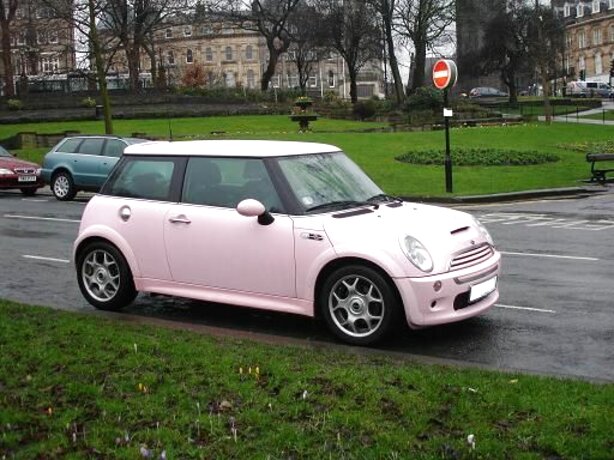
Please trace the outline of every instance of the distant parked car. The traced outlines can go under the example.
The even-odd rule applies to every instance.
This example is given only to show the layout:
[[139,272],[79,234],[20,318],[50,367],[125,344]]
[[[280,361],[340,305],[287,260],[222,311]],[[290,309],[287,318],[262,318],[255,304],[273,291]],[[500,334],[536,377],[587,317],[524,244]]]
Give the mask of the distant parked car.
[[78,191],[98,191],[105,181],[108,175],[119,159],[128,145],[144,142],[147,140],[132,138],[123,138],[111,136],[78,136],[64,138],[49,152],[45,155],[42,170],[42,176],[45,182],[50,185],[51,190],[56,199],[63,201],[72,200]]
[[567,83],[566,88],[566,96],[581,97],[591,97],[614,98],[614,91],[610,85],[602,82],[580,81],[572,81]]
[[29,196],[34,195],[38,189],[44,186],[41,176],[40,166],[34,163],[18,159],[0,145],[0,189],[19,189],[24,195]]
[[508,94],[495,88],[491,87],[477,87],[470,90],[469,96],[470,98],[503,97],[509,97]]

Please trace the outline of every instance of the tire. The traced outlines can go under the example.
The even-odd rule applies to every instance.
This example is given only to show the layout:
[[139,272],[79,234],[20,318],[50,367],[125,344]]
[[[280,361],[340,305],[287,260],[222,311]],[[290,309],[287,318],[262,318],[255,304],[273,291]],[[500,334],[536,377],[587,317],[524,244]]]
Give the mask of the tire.
[[350,265],[340,268],[331,273],[325,281],[318,296],[318,304],[323,317],[330,331],[337,337],[347,343],[364,346],[373,344],[390,335],[397,324],[401,309],[399,301],[395,291],[388,280],[377,271],[369,267],[360,265]]
[[38,189],[36,188],[21,188],[21,193],[25,196],[34,196],[36,193]]
[[56,199],[62,201],[69,201],[73,199],[77,192],[75,187],[73,178],[67,171],[61,171],[53,175],[50,186],[52,192]]
[[123,308],[132,302],[137,295],[131,271],[124,257],[116,247],[106,242],[98,241],[87,245],[77,256],[77,274],[78,284],[82,294],[90,304],[98,309],[114,311]]

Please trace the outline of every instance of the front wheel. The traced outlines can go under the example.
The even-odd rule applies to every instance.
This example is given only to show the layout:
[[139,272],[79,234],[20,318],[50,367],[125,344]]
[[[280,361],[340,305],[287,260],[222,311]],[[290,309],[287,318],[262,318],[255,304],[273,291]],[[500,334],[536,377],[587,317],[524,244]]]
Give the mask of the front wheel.
[[56,199],[63,201],[68,201],[73,199],[77,192],[71,175],[68,172],[62,171],[55,174],[52,179],[50,184],[52,192]]
[[104,310],[119,310],[132,302],[137,294],[130,269],[124,257],[116,247],[106,242],[95,242],[90,244],[79,253],[77,260],[77,272],[79,288],[88,302],[96,308]]
[[319,306],[329,329],[339,338],[348,343],[356,345],[371,345],[391,333],[396,323],[399,315],[400,307],[396,294],[389,281],[377,271],[367,266],[352,265],[338,268],[326,279],[319,295]]

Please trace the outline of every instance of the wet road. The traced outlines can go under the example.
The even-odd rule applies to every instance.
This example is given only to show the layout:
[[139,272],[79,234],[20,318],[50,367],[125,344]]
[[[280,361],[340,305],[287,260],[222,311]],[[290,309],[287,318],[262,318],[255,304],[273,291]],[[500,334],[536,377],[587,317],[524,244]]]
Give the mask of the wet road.
[[[614,193],[579,199],[547,200],[510,204],[462,207],[482,219],[493,235],[504,258],[499,303],[485,315],[460,323],[418,331],[408,331],[382,346],[386,350],[426,357],[469,362],[499,369],[514,369],[603,380],[614,381]],[[78,292],[73,266],[68,261],[86,199],[65,203],[58,202],[47,194],[25,199],[17,193],[0,192],[0,297],[76,311],[93,311]],[[324,327],[307,318],[189,301],[175,298],[139,296],[134,304],[124,311],[135,315],[168,319],[186,327],[213,326],[229,333],[240,331],[256,332],[275,338],[289,337],[301,340],[333,342]]]

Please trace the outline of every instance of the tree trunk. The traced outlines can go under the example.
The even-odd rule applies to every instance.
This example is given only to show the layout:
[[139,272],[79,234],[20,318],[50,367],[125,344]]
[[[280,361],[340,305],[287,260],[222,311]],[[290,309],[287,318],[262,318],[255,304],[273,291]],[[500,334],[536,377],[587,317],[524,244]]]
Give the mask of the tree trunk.
[[412,92],[414,92],[420,87],[424,86],[425,82],[425,75],[426,53],[426,42],[422,39],[418,39],[415,43],[415,56],[414,61],[415,67],[413,71]]
[[4,69],[4,95],[8,97],[12,97],[15,95],[14,84],[14,77],[12,61],[11,46],[11,42],[9,22],[5,20],[0,21],[1,34],[2,58]]
[[105,134],[112,134],[113,132],[112,120],[110,102],[107,86],[103,55],[96,26],[95,0],[88,0],[90,32],[90,43],[94,57],[96,69],[96,73],[99,86],[100,95],[102,100],[105,128]]
[[357,101],[357,71],[352,67],[348,65],[348,72],[350,80],[350,99],[352,104],[355,104]]
[[127,56],[129,75],[129,88],[132,93],[137,93],[139,89],[139,82],[140,60],[140,48],[138,44],[133,44],[126,52]]
[[[392,32],[391,18],[389,14],[386,13],[382,15],[384,20],[385,38],[388,51],[389,62],[394,84],[395,96],[395,100],[398,105],[401,105],[405,98],[402,79],[401,78],[397,60],[395,52],[394,43]],[[385,7],[389,9],[387,1],[385,2]]]
[[269,59],[267,67],[265,71],[262,76],[261,85],[261,90],[264,91],[268,90],[270,83],[272,78],[275,73],[276,67],[280,53],[275,48],[271,39],[270,43],[271,44],[267,43],[267,47],[269,52]]
[[544,110],[545,120],[547,124],[550,124],[552,120],[552,110],[549,97],[550,93],[550,85],[549,76],[546,68],[542,63],[540,66],[540,71],[543,89],[544,106]]

